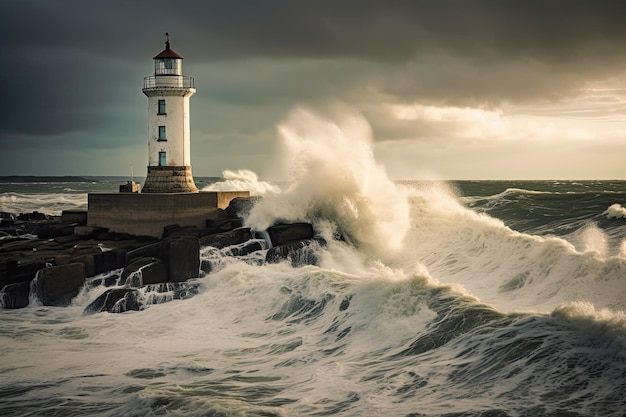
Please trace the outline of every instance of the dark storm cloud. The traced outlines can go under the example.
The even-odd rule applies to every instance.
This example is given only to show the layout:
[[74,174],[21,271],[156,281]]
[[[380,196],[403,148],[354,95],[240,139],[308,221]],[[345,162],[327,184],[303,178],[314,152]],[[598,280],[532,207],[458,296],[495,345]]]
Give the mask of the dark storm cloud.
[[310,1],[299,0],[267,1],[182,1],[174,3],[163,0],[124,2],[119,1],[87,2],[78,0],[54,1],[13,0],[3,3],[3,35],[0,45],[33,45],[53,48],[64,47],[94,50],[117,56],[129,56],[138,51],[133,45],[153,41],[155,32],[169,31],[188,44],[185,49],[208,60],[256,57],[352,57],[376,60],[406,60],[425,52],[442,51],[455,56],[462,55],[481,60],[492,60],[524,56],[550,61],[574,58],[591,51],[584,50],[602,43],[618,45],[625,39],[626,31],[623,20],[626,15],[626,3],[618,0],[605,1],[565,0],[542,1],[532,0],[518,1],[506,0],[392,1]]
[[[194,100],[213,100],[221,110],[231,105],[232,113],[208,122],[197,119],[198,108],[191,112],[196,127],[235,137],[240,134],[239,125],[249,134],[257,126],[264,131],[295,103],[339,99],[369,109],[375,129],[385,138],[405,136],[391,123],[385,123],[376,103],[383,100],[490,107],[506,101],[559,100],[577,91],[586,83],[623,71],[626,63],[622,49],[626,39],[626,1],[538,0],[360,1],[269,0],[265,1],[164,1],[5,0],[0,4],[0,118],[0,147],[30,146],[40,136],[42,146],[54,146],[64,133],[85,132],[84,147],[108,146],[90,137],[110,135],[109,147],[121,146],[130,135],[142,135],[146,104],[139,91],[142,77],[151,74],[151,57],[162,49],[163,34],[170,31],[173,48],[191,59],[185,61],[186,72],[196,77],[200,93]],[[250,122],[250,105],[263,107],[253,113],[259,125]],[[68,146],[75,146],[75,133],[64,138]],[[20,135],[31,138],[18,144],[12,139]]]
[[143,59],[146,50],[154,45],[155,37],[171,31],[174,44],[184,44],[185,53],[207,62],[252,58],[314,58],[318,59],[349,58],[400,65],[426,56],[441,55],[456,57],[472,67],[495,65],[495,71],[502,62],[536,61],[560,68],[568,64],[581,65],[586,72],[624,62],[616,53],[626,39],[626,3],[619,1],[483,1],[472,0],[440,1],[304,1],[300,0],[231,2],[219,1],[185,1],[174,3],[162,0],[125,2],[45,1],[16,0],[3,3],[1,48],[33,54],[32,48],[58,53],[61,49],[87,51],[95,56],[122,59]]

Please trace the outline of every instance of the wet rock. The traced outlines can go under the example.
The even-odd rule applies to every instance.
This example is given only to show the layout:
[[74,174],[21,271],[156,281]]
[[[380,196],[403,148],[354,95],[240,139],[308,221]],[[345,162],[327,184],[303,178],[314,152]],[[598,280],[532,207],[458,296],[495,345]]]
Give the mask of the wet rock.
[[96,237],[98,240],[103,241],[107,240],[117,242],[117,241],[128,240],[133,238],[136,236],[126,233],[120,233],[108,231],[109,232],[99,233]]
[[315,265],[319,262],[314,252],[319,246],[319,242],[312,239],[308,239],[272,247],[266,254],[266,262],[271,263],[277,263],[286,260],[290,261],[293,266],[311,265]]
[[273,246],[277,246],[308,239],[312,239],[314,235],[313,226],[309,223],[303,223],[284,224],[280,224],[269,227],[267,231]]
[[66,306],[70,304],[72,299],[77,296],[79,291],[85,282],[85,266],[81,263],[73,263],[65,265],[48,267],[39,271],[34,286],[36,295],[42,304],[48,306]]
[[37,234],[38,239],[53,239],[59,237],[65,236],[69,236],[74,234],[74,226],[69,224],[61,223],[53,223],[42,226],[38,229]]
[[69,264],[76,263],[80,263],[84,265],[85,271],[85,277],[91,277],[96,275],[95,270],[94,256],[97,254],[91,253],[87,253],[79,255],[72,254],[68,260]]
[[61,216],[61,221],[68,223],[74,223],[78,225],[86,225],[88,218],[88,214],[87,210],[63,210]]
[[209,260],[202,260],[201,263],[201,270],[206,273],[208,274],[212,272],[214,268],[212,262]]
[[30,213],[22,213],[21,212],[19,216],[16,217],[20,220],[27,221],[42,221],[49,220],[51,216],[44,214],[37,211],[34,211]]
[[[122,282],[134,287],[153,284],[163,283],[168,281],[167,270],[164,263],[159,259],[151,257],[142,257],[134,260],[125,267],[121,277]],[[141,270],[141,278],[134,282],[129,282],[128,278],[137,273]]]
[[141,301],[141,296],[138,290],[130,288],[115,288],[106,291],[86,307],[83,314],[91,314],[100,312],[121,313],[127,311],[138,311],[143,309],[143,305]]
[[74,244],[72,243],[83,241],[88,239],[88,237],[87,236],[72,234],[71,235],[56,237],[53,241],[59,244]]
[[239,228],[243,226],[243,220],[239,218],[227,218],[223,219],[206,219],[206,228],[199,230],[199,237],[230,231],[234,229]]
[[17,239],[11,239],[11,241],[2,245],[0,248],[0,252],[8,252],[29,251],[33,251],[33,249],[46,243],[46,242],[39,241],[30,239],[25,239],[19,238]]
[[168,238],[161,243],[160,253],[160,257],[163,261],[167,269],[167,274],[169,282],[179,282],[198,277],[200,268],[200,255],[199,257],[200,244],[199,239],[191,236],[181,236],[176,238]]
[[31,258],[27,259],[22,259],[18,261],[16,260],[8,262],[6,266],[6,284],[10,284],[30,281],[34,279],[38,271],[46,267],[46,261],[40,258]]
[[156,241],[158,242],[151,243],[132,250],[128,251],[126,255],[126,263],[129,264],[135,259],[143,257],[153,257],[155,258],[160,256],[161,241]]
[[93,256],[94,266],[94,274],[98,274],[106,272],[125,267],[126,265],[126,258],[127,254],[126,250],[120,249],[115,250],[107,251],[96,254]]
[[30,287],[30,282],[21,282],[13,284],[7,285],[0,291],[0,306],[9,309],[17,309],[27,307],[29,303]]
[[229,246],[237,245],[245,242],[253,238],[252,230],[248,227],[243,227],[226,232],[200,237],[200,246],[211,246],[220,249]]
[[183,227],[178,227],[164,230],[163,234],[163,238],[175,237],[184,236],[189,236],[199,238],[199,228],[196,226],[185,226]]
[[252,197],[237,197],[231,200],[228,206],[225,210],[229,216],[233,218],[240,217],[247,217],[250,211],[254,206],[262,197],[258,196],[254,196]]

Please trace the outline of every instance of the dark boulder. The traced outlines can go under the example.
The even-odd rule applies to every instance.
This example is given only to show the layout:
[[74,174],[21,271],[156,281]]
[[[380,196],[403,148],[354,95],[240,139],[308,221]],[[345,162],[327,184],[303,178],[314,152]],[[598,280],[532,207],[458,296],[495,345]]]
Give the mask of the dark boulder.
[[159,259],[151,257],[142,257],[134,260],[125,267],[120,280],[128,286],[137,287],[147,285],[167,282],[167,270],[164,263]]
[[14,284],[6,285],[0,292],[0,305],[5,308],[10,309],[15,309],[27,307],[29,304],[30,286],[30,282],[20,282]]
[[[0,217],[0,227],[11,227],[15,225],[15,219],[13,218],[2,218]],[[1,211],[0,213],[0,216],[2,215]]]
[[201,270],[207,274],[208,274],[212,272],[214,268],[212,261],[210,260],[203,259],[201,262]]
[[186,236],[190,236],[198,238],[199,236],[199,228],[196,226],[184,226],[182,227],[178,227],[166,230],[164,229],[163,235],[163,239],[173,237]]
[[280,224],[269,227],[267,231],[273,246],[277,246],[306,239],[312,239],[314,235],[312,224],[301,222],[303,223],[284,224]]
[[126,250],[120,249],[115,250],[107,251],[93,255],[94,267],[94,272],[96,275],[102,273],[125,267],[126,265],[126,256],[127,254]]
[[243,220],[239,218],[226,218],[224,219],[206,219],[206,228],[199,230],[199,237],[207,236],[208,235],[226,232],[243,226]]
[[138,290],[130,288],[115,288],[106,291],[86,307],[83,314],[90,314],[102,312],[120,313],[133,310],[138,311],[143,309],[143,304],[141,301],[141,296]]
[[241,244],[253,238],[252,230],[248,227],[243,227],[226,232],[200,237],[200,246],[211,246],[220,249],[229,246]]
[[136,237],[135,235],[132,235],[128,233],[121,233],[109,231],[101,233],[99,233],[96,237],[97,240],[102,241],[109,241],[118,242],[120,241],[132,239]]
[[231,200],[228,206],[225,210],[229,216],[233,218],[240,217],[247,217],[250,211],[254,206],[262,197],[258,196],[253,196],[251,197],[237,197]]
[[35,278],[37,271],[46,268],[46,261],[40,258],[28,258],[26,259],[9,261],[6,266],[6,277],[5,279],[7,284],[12,284],[14,283],[31,281]]
[[163,227],[163,229],[162,236],[165,237],[172,231],[177,229],[181,227],[180,226],[179,224],[170,224],[172,225],[167,225]]
[[168,280],[171,282],[180,282],[199,277],[200,265],[200,244],[199,239],[191,236],[182,236],[174,238],[169,238],[161,242],[160,257],[166,265]]
[[41,213],[37,211],[34,211],[30,213],[19,213],[21,214],[17,217],[19,220],[28,221],[42,221],[49,220],[50,218],[51,217],[43,213]]
[[85,276],[90,277],[96,275],[95,270],[94,255],[95,257],[96,253],[85,253],[77,255],[72,253],[68,261],[70,264],[75,263],[80,263],[84,265],[85,271]]
[[88,220],[88,210],[63,210],[61,216],[61,221],[67,223],[72,223],[80,225],[86,225]]
[[151,243],[132,250],[128,251],[126,255],[126,264],[129,264],[135,259],[143,257],[152,257],[156,258],[160,256],[161,241],[156,241],[158,242]]
[[318,240],[308,239],[272,247],[266,254],[266,262],[271,263],[277,263],[286,260],[290,261],[293,266],[312,265],[316,265],[318,261],[315,251],[319,248],[319,244]]
[[39,271],[34,286],[37,297],[42,304],[48,306],[66,306],[70,304],[72,299],[78,295],[80,288],[85,284],[85,266],[81,263],[73,263],[65,265],[48,267]]
[[74,234],[74,226],[69,224],[61,223],[54,223],[45,225],[39,228],[37,232],[37,237],[40,239],[53,239],[59,237],[65,236],[69,236]]
[[54,238],[54,242],[60,244],[64,245],[73,244],[77,242],[88,240],[89,238],[88,236],[72,234],[65,236],[61,236]]

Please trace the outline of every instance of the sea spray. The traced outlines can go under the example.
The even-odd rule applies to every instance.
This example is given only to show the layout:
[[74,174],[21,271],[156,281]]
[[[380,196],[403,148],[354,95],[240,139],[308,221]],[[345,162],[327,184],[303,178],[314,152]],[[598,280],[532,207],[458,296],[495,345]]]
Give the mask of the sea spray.
[[602,214],[604,214],[609,218],[626,218],[626,208],[625,208],[619,204],[612,204],[612,205],[608,207],[606,211]]
[[252,196],[262,196],[268,194],[281,192],[278,186],[259,180],[257,174],[249,170],[239,170],[235,171],[229,170],[224,170],[222,173],[223,181],[210,184],[203,188],[202,191],[249,191]]
[[573,242],[579,252],[594,252],[600,256],[604,256],[608,255],[608,245],[607,238],[603,231],[599,227],[594,224],[589,224],[571,235],[567,238]]
[[284,192],[262,200],[251,211],[246,223],[260,231],[278,222],[308,221],[316,225],[325,223],[324,239],[331,240],[338,235],[374,256],[381,256],[388,252],[400,249],[404,238],[410,226],[409,208],[403,189],[392,182],[387,176],[383,167],[375,162],[372,151],[372,130],[363,118],[353,115],[338,117],[337,123],[326,120],[308,110],[300,108],[294,111],[278,129],[282,142],[283,160],[289,161],[290,184]]

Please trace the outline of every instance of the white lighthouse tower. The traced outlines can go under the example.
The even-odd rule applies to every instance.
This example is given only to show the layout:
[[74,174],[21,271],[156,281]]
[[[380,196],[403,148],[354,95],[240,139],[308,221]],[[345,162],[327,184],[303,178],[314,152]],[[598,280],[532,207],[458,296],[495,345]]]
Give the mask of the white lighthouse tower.
[[189,99],[196,91],[194,87],[194,78],[182,75],[182,63],[183,57],[170,48],[169,35],[166,34],[165,49],[154,57],[154,75],[144,78],[143,92],[148,98],[149,126],[148,151],[148,173],[141,193],[198,193],[193,179],[191,165]]

